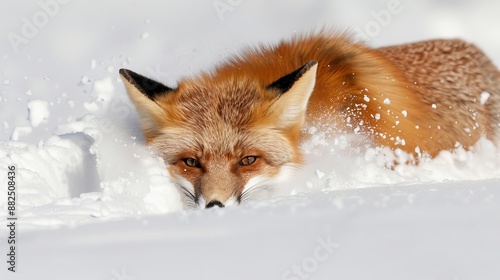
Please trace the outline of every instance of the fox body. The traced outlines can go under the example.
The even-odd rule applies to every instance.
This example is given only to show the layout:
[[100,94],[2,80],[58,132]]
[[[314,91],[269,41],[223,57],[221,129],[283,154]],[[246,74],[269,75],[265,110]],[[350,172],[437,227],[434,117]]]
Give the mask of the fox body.
[[256,190],[270,186],[288,177],[291,170],[301,163],[300,143],[306,136],[304,126],[313,126],[327,133],[359,133],[369,136],[375,145],[399,149],[415,155],[426,154],[434,157],[440,150],[451,150],[458,144],[469,148],[483,135],[497,142],[500,119],[500,73],[483,52],[473,45],[460,40],[435,40],[375,49],[351,41],[348,36],[320,33],[296,37],[275,45],[248,49],[210,71],[180,81],[177,88],[171,88],[126,69],[119,70],[130,97],[138,110],[146,143],[154,148],[167,164],[169,172],[176,183],[186,193],[189,204],[207,207],[235,204],[252,197]]

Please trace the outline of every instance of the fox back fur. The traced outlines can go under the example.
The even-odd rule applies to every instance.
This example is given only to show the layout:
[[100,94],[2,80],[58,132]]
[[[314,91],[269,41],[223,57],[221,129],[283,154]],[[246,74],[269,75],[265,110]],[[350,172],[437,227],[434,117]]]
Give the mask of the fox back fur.
[[498,143],[500,119],[500,73],[483,52],[473,45],[460,40],[435,40],[375,49],[351,41],[348,36],[327,34],[322,32],[293,38],[275,45],[249,49],[207,72],[180,81],[177,88],[173,89],[126,69],[119,70],[130,97],[139,112],[142,128],[147,144],[153,147],[168,165],[168,170],[177,184],[186,194],[190,204],[203,207],[222,206],[239,203],[252,197],[256,190],[266,187],[286,178],[288,172],[303,161],[299,145],[306,136],[304,126],[313,126],[327,134],[342,133],[359,133],[369,136],[375,145],[400,149],[416,156],[423,154],[434,156],[442,150],[451,150],[458,144],[470,148],[483,135]]

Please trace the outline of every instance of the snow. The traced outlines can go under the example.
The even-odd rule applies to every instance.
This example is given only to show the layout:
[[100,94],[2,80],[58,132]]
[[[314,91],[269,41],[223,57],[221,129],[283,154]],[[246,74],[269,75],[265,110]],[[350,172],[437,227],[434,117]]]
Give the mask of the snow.
[[29,101],[27,105],[29,113],[29,117],[30,123],[32,127],[36,127],[43,123],[47,121],[50,115],[49,104],[47,101],[43,100],[31,100],[33,101]]
[[485,104],[489,98],[490,97],[490,93],[486,92],[482,92],[480,96],[480,103],[481,105],[485,105]]
[[70,276],[77,279],[120,279],[116,275],[132,277],[126,279],[159,279],[169,275],[175,279],[329,279],[333,276],[340,279],[494,279],[498,270],[500,242],[498,213],[499,179],[482,181],[480,187],[471,182],[437,183],[424,186],[397,186],[317,193],[276,199],[244,206],[200,211],[179,212],[164,216],[150,216],[104,223],[93,223],[75,228],[62,228],[56,231],[29,232],[23,235],[22,266],[23,279],[35,279],[45,274],[55,280]]
[[[30,126],[18,126],[14,128],[10,139],[14,141],[15,141],[19,140],[20,137],[28,135],[32,132],[32,127]],[[6,128],[10,127],[9,126],[7,122],[4,122],[4,127]]]
[[[375,47],[438,37],[460,37],[476,43],[499,65],[500,38],[489,31],[500,22],[496,14],[500,7],[497,1],[366,1],[225,1],[172,2],[162,5],[153,2],[107,1],[96,6],[77,1],[44,0],[39,2],[19,1],[6,7],[1,28],[7,39],[1,41],[0,93],[0,185],[6,186],[8,166],[16,166],[18,228],[17,273],[8,272],[5,260],[0,267],[0,279],[326,279],[498,279],[500,258],[500,150],[490,141],[483,138],[469,152],[458,145],[455,152],[443,152],[433,159],[423,158],[418,166],[393,163],[407,161],[407,153],[369,146],[360,135],[339,135],[328,142],[317,127],[307,127],[312,139],[302,145],[306,162],[289,181],[281,183],[274,192],[243,205],[211,210],[183,209],[182,196],[171,182],[163,163],[143,142],[136,113],[117,74],[118,69],[126,67],[174,86],[179,78],[206,69],[248,45],[275,41],[323,25],[352,30]],[[8,254],[7,191],[0,191],[0,255]],[[26,42],[12,44],[8,39],[11,32],[25,37]],[[485,91],[477,101],[484,105],[491,95]],[[24,27],[30,21],[34,28]]]

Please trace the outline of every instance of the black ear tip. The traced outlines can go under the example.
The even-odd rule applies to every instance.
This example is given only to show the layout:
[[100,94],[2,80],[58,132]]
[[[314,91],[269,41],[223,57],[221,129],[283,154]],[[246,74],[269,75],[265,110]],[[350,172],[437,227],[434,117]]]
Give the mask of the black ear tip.
[[145,95],[150,99],[154,101],[159,95],[172,91],[172,89],[166,86],[161,83],[154,80],[141,75],[133,71],[124,68],[120,68],[119,73],[123,80],[127,82],[134,87],[140,92]]
[[318,61],[316,60],[311,60],[313,61],[309,61],[309,62],[305,64],[308,65],[310,67],[311,67],[318,64]]
[[143,79],[148,79],[144,77],[135,72],[128,69],[122,68],[119,71],[120,76],[125,79],[129,82],[133,84],[140,84],[140,81]]
[[119,69],[119,73],[122,77],[123,76],[127,75],[127,73],[129,70],[124,68],[120,68],[122,69]]
[[132,75],[135,74],[133,71],[123,68],[122,67],[119,71],[120,76],[130,82],[131,82],[132,78]]
[[318,61],[314,60],[312,60],[303,65],[299,68],[292,72],[282,77],[271,84],[266,88],[270,89],[274,89],[277,90],[282,93],[284,93],[288,91],[293,85],[293,84],[303,76],[303,74],[310,70],[313,67],[318,64]]
[[303,65],[300,69],[300,76],[304,73],[306,72],[313,67],[317,65],[318,65],[318,61],[314,60],[310,61]]

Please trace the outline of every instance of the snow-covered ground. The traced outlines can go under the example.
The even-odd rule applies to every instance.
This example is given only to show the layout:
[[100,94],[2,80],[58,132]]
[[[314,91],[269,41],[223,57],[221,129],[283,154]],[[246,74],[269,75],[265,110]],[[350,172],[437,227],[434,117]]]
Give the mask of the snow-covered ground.
[[[0,260],[0,279],[426,279],[458,280],[467,279],[498,279],[500,275],[500,151],[489,140],[481,139],[472,151],[446,152],[417,166],[399,165],[392,169],[383,167],[395,156],[387,151],[355,145],[350,135],[340,135],[333,141],[324,144],[319,134],[303,146],[307,162],[292,181],[282,186],[270,197],[241,206],[207,210],[183,210],[180,195],[170,182],[163,163],[143,145],[136,114],[117,75],[118,68],[126,67],[174,86],[178,78],[210,67],[249,44],[272,43],[296,33],[324,26],[351,30],[355,36],[369,40],[373,47],[439,37],[460,37],[476,43],[500,66],[500,38],[495,28],[500,25],[499,1],[434,1],[388,0],[366,1],[272,1],[221,0],[199,1],[109,1],[92,4],[87,1],[40,0],[36,1],[3,1],[0,5],[2,16],[0,52],[0,196]],[[16,166],[16,273],[8,271],[10,254],[7,187],[9,166]]]

